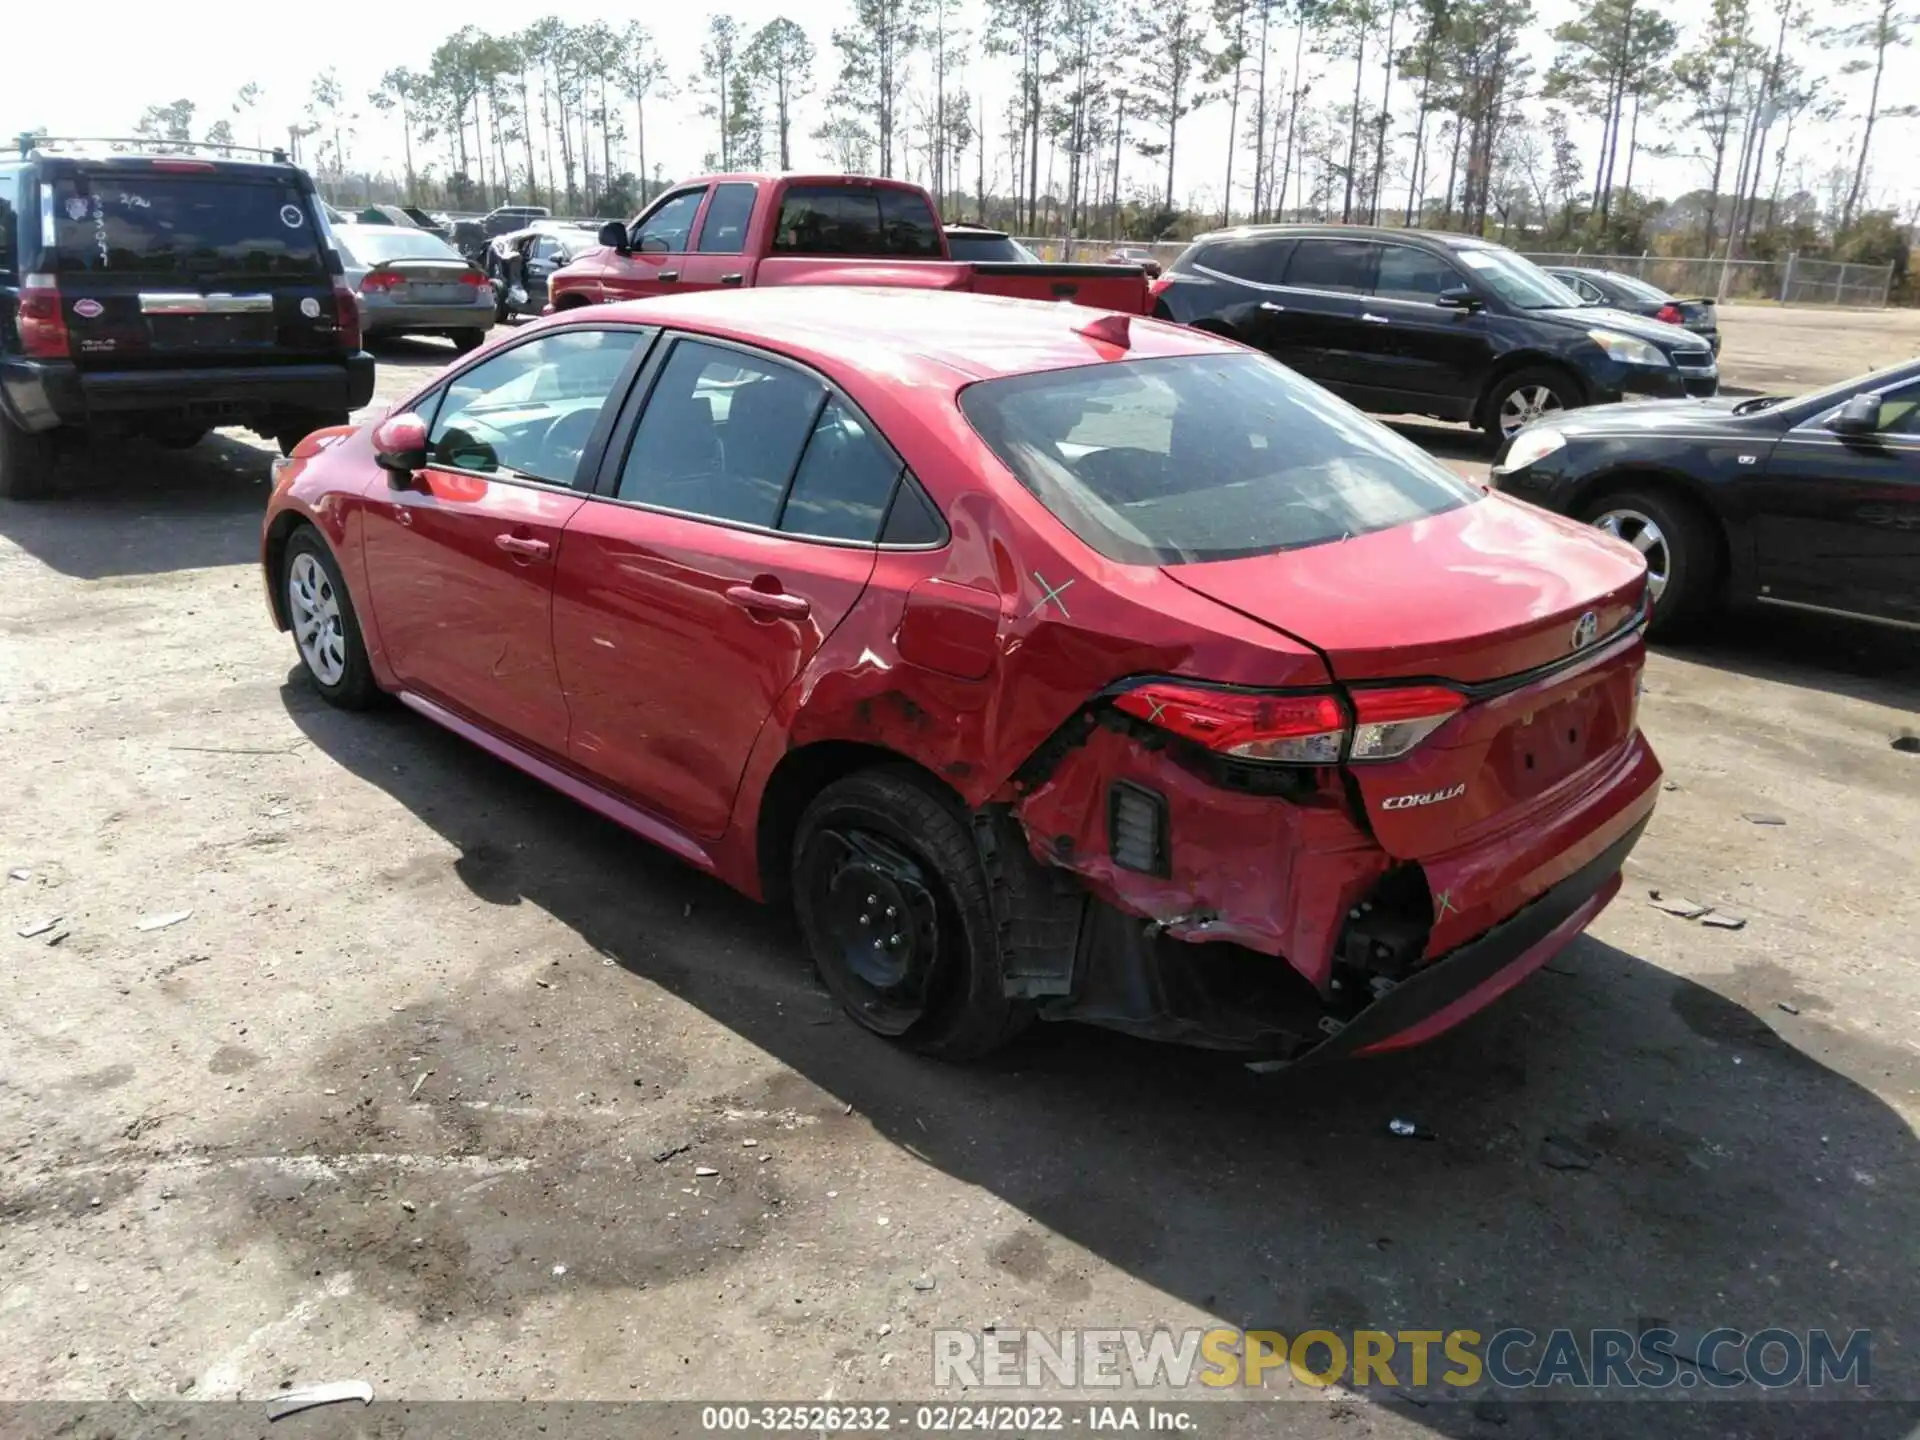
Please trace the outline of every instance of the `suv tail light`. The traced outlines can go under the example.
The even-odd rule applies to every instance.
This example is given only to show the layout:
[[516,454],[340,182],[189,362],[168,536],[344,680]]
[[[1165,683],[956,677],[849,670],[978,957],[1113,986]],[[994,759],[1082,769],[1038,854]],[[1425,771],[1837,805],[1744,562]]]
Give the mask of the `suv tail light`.
[[341,278],[336,278],[333,285],[333,292],[336,308],[336,338],[340,349],[357,352],[362,342],[361,322],[357,299]]
[[50,274],[36,273],[23,277],[19,300],[17,324],[24,355],[35,358],[68,358],[70,345],[57,279]]
[[1356,691],[1353,697],[1353,716],[1332,692],[1276,693],[1232,690],[1202,685],[1155,681],[1118,694],[1113,703],[1122,711],[1215,752],[1233,758],[1284,764],[1315,765],[1393,760],[1407,754],[1467,704],[1464,695],[1435,685]]
[[1654,318],[1665,323],[1676,325],[1682,324],[1684,318],[1681,309],[1676,305],[1669,303],[1661,307],[1656,313]]

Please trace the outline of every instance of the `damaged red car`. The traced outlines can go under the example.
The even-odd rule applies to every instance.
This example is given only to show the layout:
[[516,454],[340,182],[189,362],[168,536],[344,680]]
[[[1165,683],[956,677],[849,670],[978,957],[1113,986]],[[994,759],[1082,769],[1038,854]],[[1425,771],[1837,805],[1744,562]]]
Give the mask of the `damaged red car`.
[[1573,938],[1610,899],[1659,792],[1659,766],[1637,726],[1647,577],[1630,546],[1459,479],[1408,442],[1262,355],[1206,333],[1071,306],[948,294],[802,287],[625,303],[554,315],[463,359],[373,424],[316,432],[283,467],[265,521],[262,559],[273,613],[323,697],[353,708],[390,696],[756,899],[790,900],[820,975],[861,1026],[952,1058],[985,1053],[1037,1016],[1288,1059],[1383,1051],[1422,1041],[1488,1004]]

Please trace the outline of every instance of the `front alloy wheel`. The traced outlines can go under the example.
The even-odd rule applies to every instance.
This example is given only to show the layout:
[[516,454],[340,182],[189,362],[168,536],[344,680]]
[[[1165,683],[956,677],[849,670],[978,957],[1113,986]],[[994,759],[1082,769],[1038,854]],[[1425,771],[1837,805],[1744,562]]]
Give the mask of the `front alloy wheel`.
[[1498,425],[1502,439],[1510,439],[1527,425],[1549,414],[1561,411],[1566,407],[1560,396],[1547,384],[1531,383],[1514,388],[1504,398],[1498,411]]
[[288,613],[301,657],[323,687],[337,686],[345,676],[347,665],[345,633],[338,593],[316,556],[308,551],[295,556],[288,568],[287,591]]
[[1658,607],[1667,587],[1671,563],[1667,539],[1659,524],[1649,515],[1633,509],[1613,508],[1595,516],[1592,522],[1599,529],[1634,546],[1643,556],[1647,565],[1649,594],[1652,604]]

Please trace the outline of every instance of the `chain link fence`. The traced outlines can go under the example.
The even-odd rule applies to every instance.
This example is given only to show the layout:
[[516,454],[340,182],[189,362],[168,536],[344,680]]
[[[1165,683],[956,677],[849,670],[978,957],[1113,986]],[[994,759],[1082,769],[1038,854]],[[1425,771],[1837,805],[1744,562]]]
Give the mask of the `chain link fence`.
[[[1603,269],[1635,276],[1678,297],[1863,308],[1885,308],[1893,280],[1892,264],[1871,265],[1808,259],[1793,255],[1783,261],[1717,259],[1713,258],[1552,252],[1522,252],[1537,264]],[[1115,258],[1155,260],[1164,267],[1187,248],[1187,242],[1126,242],[1036,237],[1014,237],[1043,260],[1054,262],[1098,262]]]

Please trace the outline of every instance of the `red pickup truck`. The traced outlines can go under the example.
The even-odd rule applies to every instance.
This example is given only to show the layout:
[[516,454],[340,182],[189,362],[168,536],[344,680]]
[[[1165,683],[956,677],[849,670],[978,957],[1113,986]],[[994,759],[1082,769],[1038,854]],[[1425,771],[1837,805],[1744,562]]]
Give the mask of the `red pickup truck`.
[[1134,265],[954,261],[932,201],[923,188],[895,180],[843,175],[727,175],[695,179],[666,192],[630,224],[610,220],[600,231],[600,245],[554,273],[550,280],[551,308],[721,288],[803,284],[868,285],[962,291],[1060,301],[1142,315],[1149,310],[1148,277]]

